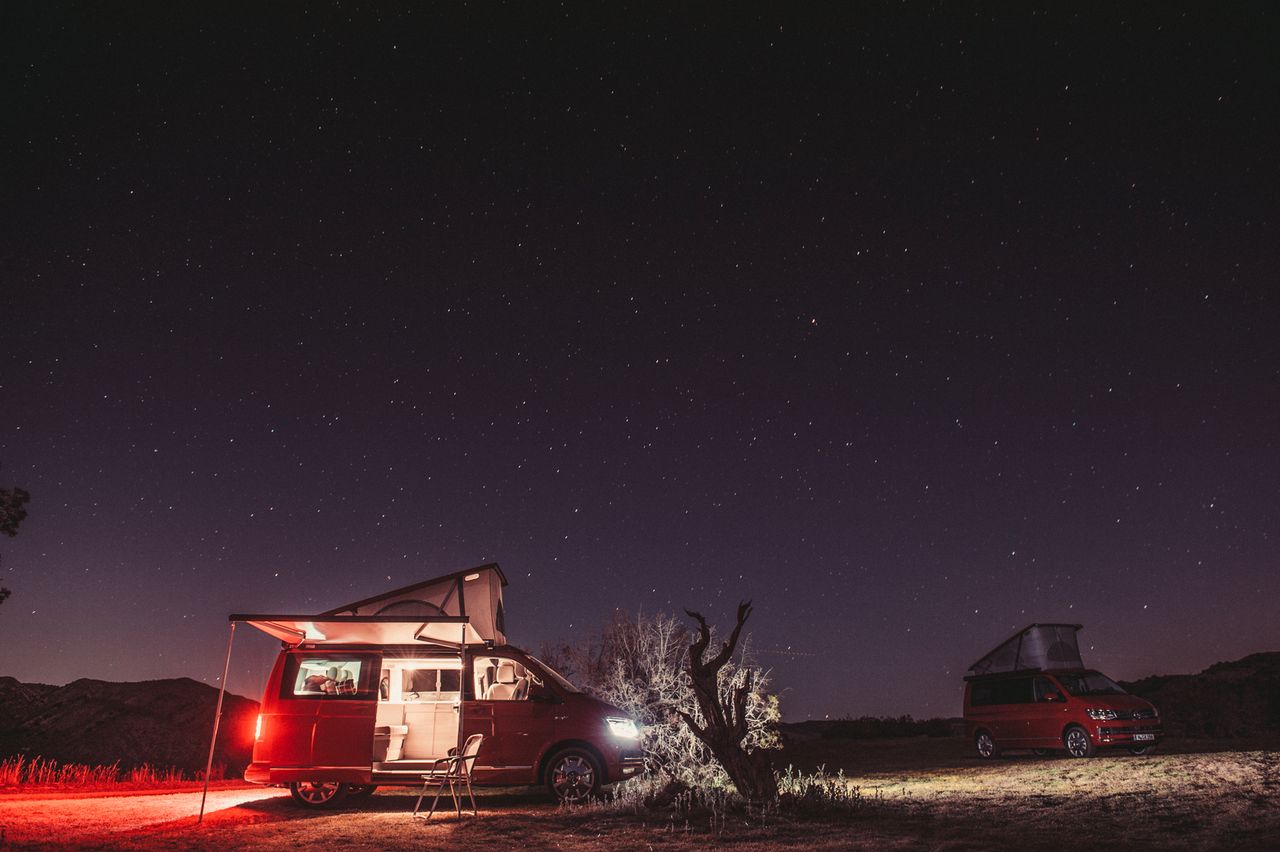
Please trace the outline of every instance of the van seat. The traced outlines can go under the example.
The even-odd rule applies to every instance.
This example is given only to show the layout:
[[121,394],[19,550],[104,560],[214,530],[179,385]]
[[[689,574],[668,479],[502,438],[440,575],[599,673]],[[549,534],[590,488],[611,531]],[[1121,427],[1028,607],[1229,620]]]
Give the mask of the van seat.
[[517,690],[517,679],[515,669],[515,665],[512,661],[502,660],[497,667],[496,681],[489,687],[484,696],[485,700],[514,700]]

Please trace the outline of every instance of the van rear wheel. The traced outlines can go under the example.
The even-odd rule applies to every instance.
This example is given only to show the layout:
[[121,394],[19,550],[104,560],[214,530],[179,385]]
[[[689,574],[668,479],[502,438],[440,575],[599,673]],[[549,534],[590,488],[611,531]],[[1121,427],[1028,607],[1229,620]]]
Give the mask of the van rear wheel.
[[1096,749],[1094,744],[1085,729],[1074,724],[1065,731],[1063,738],[1063,743],[1068,755],[1074,758],[1087,758],[1093,756]]
[[377,785],[355,785],[353,784],[348,786],[347,800],[356,800],[361,801],[369,799],[377,789]]
[[994,739],[990,732],[985,730],[980,730],[976,733],[974,742],[976,750],[979,757],[983,759],[991,759],[998,755],[998,751]]
[[547,764],[546,778],[547,786],[560,802],[568,804],[582,804],[598,794],[601,786],[601,772],[593,755],[582,749],[569,748],[559,752]]
[[1132,754],[1138,756],[1142,756],[1151,754],[1157,746],[1148,744],[1150,745],[1138,746],[1132,746],[1128,747],[1128,751]]
[[337,782],[322,782],[300,781],[290,783],[290,794],[296,802],[310,808],[322,809],[335,808],[345,800],[349,793],[349,784]]

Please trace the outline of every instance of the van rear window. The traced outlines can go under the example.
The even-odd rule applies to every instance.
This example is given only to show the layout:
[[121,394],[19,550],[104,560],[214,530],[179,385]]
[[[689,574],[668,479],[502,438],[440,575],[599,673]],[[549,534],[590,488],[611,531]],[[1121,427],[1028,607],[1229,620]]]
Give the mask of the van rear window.
[[316,655],[290,654],[287,659],[282,684],[282,698],[305,698],[368,699],[374,697],[374,674],[377,669],[377,659],[372,655],[343,654],[339,655]]

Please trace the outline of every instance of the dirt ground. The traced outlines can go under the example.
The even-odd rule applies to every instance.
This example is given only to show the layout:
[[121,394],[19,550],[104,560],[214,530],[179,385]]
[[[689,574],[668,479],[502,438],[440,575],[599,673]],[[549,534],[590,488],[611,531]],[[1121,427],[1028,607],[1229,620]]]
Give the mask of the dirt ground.
[[272,788],[211,790],[205,823],[196,826],[200,792],[84,797],[32,793],[0,795],[0,848],[247,849],[310,848],[403,849],[446,843],[470,848],[581,849],[653,848],[818,849],[874,848],[939,850],[1135,848],[1152,849],[1274,849],[1280,833],[1280,743],[1170,743],[1154,756],[1106,755],[1083,761],[1012,754],[987,764],[969,756],[966,743],[953,738],[854,742],[821,740],[793,745],[783,760],[807,769],[823,763],[831,771],[842,768],[861,799],[851,811],[839,814],[750,818],[742,814],[648,812],[621,813],[598,807],[560,809],[538,792],[507,790],[484,793],[478,818],[419,821],[410,816],[415,797],[405,790],[381,790],[359,809],[315,813],[294,807],[283,790]]

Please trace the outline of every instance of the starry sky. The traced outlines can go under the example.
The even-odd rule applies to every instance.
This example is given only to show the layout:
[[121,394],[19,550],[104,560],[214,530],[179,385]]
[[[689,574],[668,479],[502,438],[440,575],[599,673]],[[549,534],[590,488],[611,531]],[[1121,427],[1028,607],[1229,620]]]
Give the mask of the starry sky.
[[[0,130],[0,486],[31,491],[30,515],[16,538],[0,541],[0,582],[14,593],[0,609],[0,673],[45,683],[186,676],[218,683],[230,611],[312,612],[491,560],[506,569],[509,637],[527,650],[589,635],[616,611],[699,610],[726,627],[740,598],[755,600],[751,642],[792,720],[867,714],[957,715],[966,666],[1030,621],[1080,621],[1084,660],[1118,678],[1190,671],[1280,644],[1280,234],[1278,17],[1273,5],[858,3],[812,13],[792,7],[502,4],[29,4],[5,12]],[[238,634],[229,687],[256,699],[278,644],[247,629]]]

